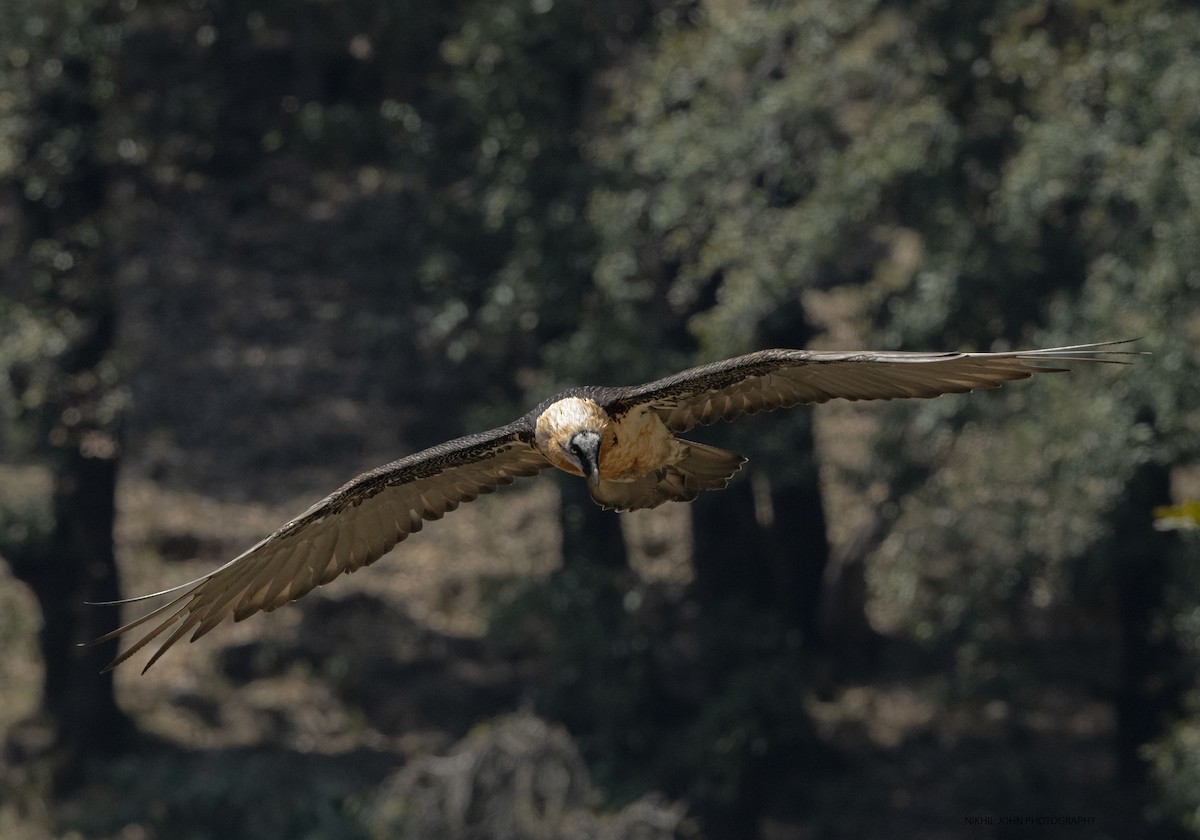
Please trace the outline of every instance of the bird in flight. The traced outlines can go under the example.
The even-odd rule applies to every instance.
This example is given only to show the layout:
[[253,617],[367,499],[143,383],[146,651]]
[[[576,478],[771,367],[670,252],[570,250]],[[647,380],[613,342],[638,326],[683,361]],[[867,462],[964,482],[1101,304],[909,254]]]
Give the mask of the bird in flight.
[[741,455],[678,437],[694,427],[803,403],[822,403],[832,399],[863,400],[932,397],[987,388],[1040,373],[1063,372],[1069,362],[1119,362],[1132,351],[1111,349],[1123,341],[1014,352],[835,352],[783,349],[765,350],[693,368],[656,381],[632,387],[578,386],[548,399],[520,418],[499,428],[445,442],[360,475],[236,558],[198,579],[154,594],[107,603],[124,604],[171,594],[174,598],[145,615],[93,641],[97,644],[146,625],[150,629],[105,668],[110,671],[172,628],[142,672],[189,632],[193,642],[232,615],[235,620],[279,607],[340,576],[371,564],[425,524],[487,492],[552,467],[586,479],[593,500],[606,509],[631,510],[654,507],[665,501],[691,501],[702,491],[724,488],[746,460]]

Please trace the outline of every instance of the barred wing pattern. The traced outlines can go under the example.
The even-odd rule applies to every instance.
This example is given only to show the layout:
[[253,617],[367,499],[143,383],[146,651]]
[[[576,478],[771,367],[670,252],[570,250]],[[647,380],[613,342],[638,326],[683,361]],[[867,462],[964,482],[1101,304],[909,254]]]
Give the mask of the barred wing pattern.
[[189,631],[193,642],[231,615],[238,621],[260,611],[271,611],[340,576],[373,563],[406,537],[420,530],[425,520],[436,520],[466,502],[523,476],[531,476],[550,466],[534,445],[532,430],[526,422],[518,421],[506,427],[444,443],[360,475],[244,553],[202,578],[150,595],[114,602],[120,605],[181,591],[180,595],[146,615],[95,640],[95,645],[151,622],[151,629],[104,669],[110,671],[177,624],[146,665],[143,672]]
[[1027,378],[1036,374],[1066,371],[1065,362],[1123,363],[1118,357],[1138,353],[1108,349],[1128,342],[1116,341],[1028,351],[967,353],[875,352],[830,352],[782,349],[762,351],[690,369],[666,378],[631,389],[612,389],[606,407],[615,414],[645,404],[658,413],[671,432],[684,432],[696,426],[732,420],[744,414],[768,411],[803,403],[821,403],[838,398],[850,400],[925,398],[999,386],[1002,382]]
[[1112,348],[1129,342],[1118,341],[1027,351],[980,353],[829,352],[796,350],[767,350],[695,368],[633,388],[582,387],[560,394],[508,426],[444,443],[361,475],[232,561],[197,580],[150,595],[111,603],[122,604],[165,595],[177,596],[144,616],[92,642],[98,644],[147,624],[149,630],[105,669],[109,671],[170,630],[143,670],[147,669],[188,632],[195,641],[231,615],[237,621],[260,611],[271,611],[336,578],[376,561],[400,541],[464,502],[552,466],[535,444],[534,426],[541,411],[566,395],[592,398],[615,417],[644,405],[657,414],[672,432],[801,403],[818,403],[837,398],[852,400],[922,398],[986,388],[1041,373],[1064,371],[1068,362],[1123,363],[1122,357],[1140,354]]

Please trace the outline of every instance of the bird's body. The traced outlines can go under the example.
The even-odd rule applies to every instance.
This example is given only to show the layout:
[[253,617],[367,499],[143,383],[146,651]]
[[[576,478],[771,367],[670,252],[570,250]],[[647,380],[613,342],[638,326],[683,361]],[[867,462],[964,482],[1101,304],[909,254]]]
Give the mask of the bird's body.
[[[579,394],[568,393],[553,399],[533,417],[536,446],[552,466],[588,479],[593,499],[604,507],[625,510],[653,507],[666,500],[689,501],[702,490],[722,488],[746,460],[739,455],[677,438],[657,413],[644,404],[616,408],[609,389],[581,389]],[[572,441],[582,435],[577,454],[572,454]]]
[[767,350],[687,370],[637,387],[579,387],[554,396],[509,425],[443,443],[360,475],[244,553],[204,577],[165,591],[119,603],[176,593],[171,601],[96,641],[103,641],[157,619],[156,625],[107,667],[113,668],[177,624],[145,667],[149,667],[187,632],[194,641],[231,615],[237,621],[259,611],[270,611],[343,574],[374,562],[407,536],[481,494],[552,467],[586,479],[596,504],[621,511],[653,507],[667,500],[689,501],[705,490],[723,488],[746,460],[740,455],[678,437],[694,427],[760,411],[839,398],[858,400],[926,397],[998,386],[1002,382],[1065,369],[1057,364],[1072,361],[1113,361],[1129,352],[1109,349],[1113,342],[1041,350],[998,353],[910,353]]

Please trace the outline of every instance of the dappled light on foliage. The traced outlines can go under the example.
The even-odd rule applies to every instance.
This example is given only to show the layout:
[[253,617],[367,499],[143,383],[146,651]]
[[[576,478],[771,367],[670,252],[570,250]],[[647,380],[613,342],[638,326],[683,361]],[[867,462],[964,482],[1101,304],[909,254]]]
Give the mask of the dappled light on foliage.
[[[1198,531],[1190,527],[1200,488],[1200,11],[1171,0],[1022,4],[839,2],[461,0],[445,3],[87,0],[8,0],[0,4],[0,580],[0,835],[29,838],[713,837],[958,836],[969,816],[1091,818],[1086,836],[1200,836]],[[222,564],[364,468],[514,418],[562,385],[645,382],[694,364],[766,347],[999,350],[1126,338],[1149,355],[964,396],[790,410],[693,435],[751,458],[728,491],[615,521],[554,484],[500,493],[427,528],[388,557],[305,601],[179,646],[151,672],[96,679],[103,650],[75,648],[122,617],[81,603],[166,588]]]

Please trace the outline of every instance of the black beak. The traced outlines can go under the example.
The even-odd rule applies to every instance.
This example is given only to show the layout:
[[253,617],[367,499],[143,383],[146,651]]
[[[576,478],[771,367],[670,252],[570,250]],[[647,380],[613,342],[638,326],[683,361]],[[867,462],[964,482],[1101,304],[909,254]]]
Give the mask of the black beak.
[[586,478],[593,484],[599,483],[599,468],[598,463],[600,454],[601,438],[599,433],[592,431],[584,431],[573,434],[568,447],[578,460]]

